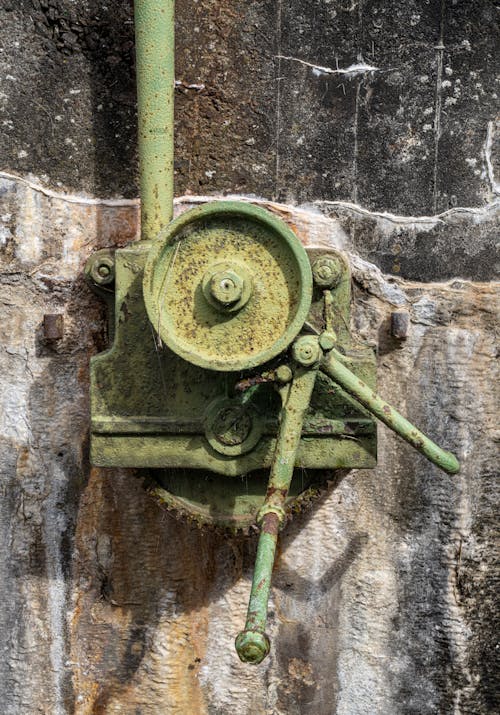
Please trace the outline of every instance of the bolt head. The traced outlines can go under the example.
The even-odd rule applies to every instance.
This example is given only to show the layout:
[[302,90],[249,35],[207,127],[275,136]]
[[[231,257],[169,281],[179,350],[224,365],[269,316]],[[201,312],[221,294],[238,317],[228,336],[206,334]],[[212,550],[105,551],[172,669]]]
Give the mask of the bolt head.
[[328,289],[335,287],[340,281],[344,268],[343,262],[338,258],[331,256],[320,256],[314,263],[312,269],[315,283],[321,288]]
[[323,333],[319,337],[319,345],[323,351],[329,351],[333,349],[337,341],[337,337],[333,331],[328,331]]
[[398,310],[391,313],[391,333],[393,337],[402,340],[408,339],[410,328],[410,316],[407,310]]
[[292,346],[292,356],[296,362],[306,367],[312,366],[314,364],[319,360],[320,352],[317,339],[311,336],[305,336],[298,339]]
[[43,328],[44,338],[48,341],[53,341],[62,339],[64,332],[64,319],[62,314],[45,314],[43,320]]
[[106,285],[112,283],[114,279],[114,258],[110,255],[102,255],[97,254],[92,260],[90,271],[90,276],[96,285]]
[[98,266],[97,271],[99,275],[103,278],[105,278],[109,276],[111,271],[110,267],[106,264],[102,264]]
[[293,374],[291,368],[287,365],[280,365],[275,371],[275,377],[277,381],[282,384],[286,384],[292,380]]

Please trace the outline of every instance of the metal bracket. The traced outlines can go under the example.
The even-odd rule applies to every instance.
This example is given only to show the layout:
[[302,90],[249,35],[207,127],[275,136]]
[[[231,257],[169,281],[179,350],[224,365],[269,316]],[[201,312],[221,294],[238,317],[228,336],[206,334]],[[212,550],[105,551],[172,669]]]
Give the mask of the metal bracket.
[[[245,528],[253,522],[266,494],[259,470],[270,468],[275,450],[281,404],[279,389],[290,380],[289,340],[302,328],[314,334],[327,330],[355,374],[375,389],[376,369],[373,350],[350,334],[351,277],[346,259],[337,250],[304,250],[286,225],[260,208],[234,202],[220,202],[181,216],[153,245],[143,241],[115,251],[114,256],[102,251],[90,258],[85,272],[94,289],[108,299],[114,286],[114,339],[110,349],[91,360],[91,460],[95,465],[148,468],[155,470],[157,497],[199,521]],[[373,418],[325,374],[319,374],[306,412],[295,464],[303,473],[291,486],[290,500],[326,481],[325,470],[344,468],[370,468],[376,464],[376,433]],[[214,265],[217,276],[222,259],[232,264],[235,244],[238,264],[251,276],[253,293],[238,312],[215,309],[205,295],[206,277]],[[197,488],[210,470],[211,493]],[[102,267],[114,266],[114,283],[101,275]],[[212,343],[198,338],[209,320]],[[198,470],[183,479],[172,468]],[[232,478],[246,475],[247,488]]]

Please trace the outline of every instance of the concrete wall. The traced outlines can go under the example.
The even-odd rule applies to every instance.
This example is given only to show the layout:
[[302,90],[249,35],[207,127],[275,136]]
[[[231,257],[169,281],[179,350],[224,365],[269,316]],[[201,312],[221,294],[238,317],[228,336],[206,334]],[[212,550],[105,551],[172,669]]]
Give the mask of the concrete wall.
[[[349,253],[354,279],[353,331],[377,344],[380,391],[440,443],[457,452],[464,466],[457,477],[444,476],[382,427],[379,431],[379,468],[340,476],[310,511],[296,517],[283,533],[272,594],[271,655],[259,668],[240,664],[231,643],[244,618],[256,544],[254,538],[203,533],[161,510],[145,492],[141,475],[127,471],[90,469],[88,461],[88,362],[105,344],[105,311],[81,277],[85,260],[97,247],[125,245],[137,235],[132,3],[120,1],[3,0],[0,30],[0,348],[0,545],[1,712],[10,715],[54,714],[305,715],[481,715],[495,711],[495,639],[499,624],[495,603],[498,582],[495,507],[497,389],[495,327],[499,309],[494,250],[498,223],[497,96],[494,61],[498,38],[493,2],[439,2],[191,0],[177,3],[176,188],[178,213],[208,195],[251,195],[289,222],[307,245],[335,245]],[[405,306],[412,318],[409,339],[397,342],[388,331],[391,311]],[[41,325],[46,313],[64,313],[64,337],[46,342]]]

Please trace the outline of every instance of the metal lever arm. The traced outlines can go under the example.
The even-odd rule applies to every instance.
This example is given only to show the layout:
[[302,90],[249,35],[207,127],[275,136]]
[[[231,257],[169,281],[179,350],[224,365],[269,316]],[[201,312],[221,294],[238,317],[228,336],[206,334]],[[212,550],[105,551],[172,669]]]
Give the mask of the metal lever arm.
[[265,501],[259,513],[260,534],[245,628],[236,638],[235,646],[241,661],[258,664],[265,658],[270,648],[269,639],[265,632],[269,594],[279,529],[283,526],[285,519],[284,507],[293,474],[296,455],[300,440],[304,416],[308,408],[318,369],[316,347],[316,364],[309,369],[297,365],[293,380],[289,387],[283,389],[287,391],[284,398],[276,444]]
[[453,454],[442,449],[421,432],[398,412],[386,402],[365,383],[355,375],[343,364],[341,355],[334,348],[324,354],[319,368],[337,383],[341,388],[422,454],[428,459],[447,473],[453,474],[459,471],[460,465],[457,459]]

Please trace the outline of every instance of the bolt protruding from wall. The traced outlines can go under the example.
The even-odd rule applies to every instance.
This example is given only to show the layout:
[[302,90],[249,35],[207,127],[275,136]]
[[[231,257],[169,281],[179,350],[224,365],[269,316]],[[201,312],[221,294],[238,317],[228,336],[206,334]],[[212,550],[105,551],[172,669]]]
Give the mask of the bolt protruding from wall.
[[410,318],[409,311],[403,310],[392,311],[391,318],[391,335],[398,340],[403,340],[407,338],[409,334]]
[[115,278],[115,264],[113,251],[109,249],[102,249],[96,252],[87,262],[86,268],[85,270],[86,274],[91,280],[95,286],[107,286],[113,283]]
[[64,330],[64,319],[62,314],[45,314],[43,318],[43,333],[45,340],[50,341],[50,342],[60,340],[63,338]]

